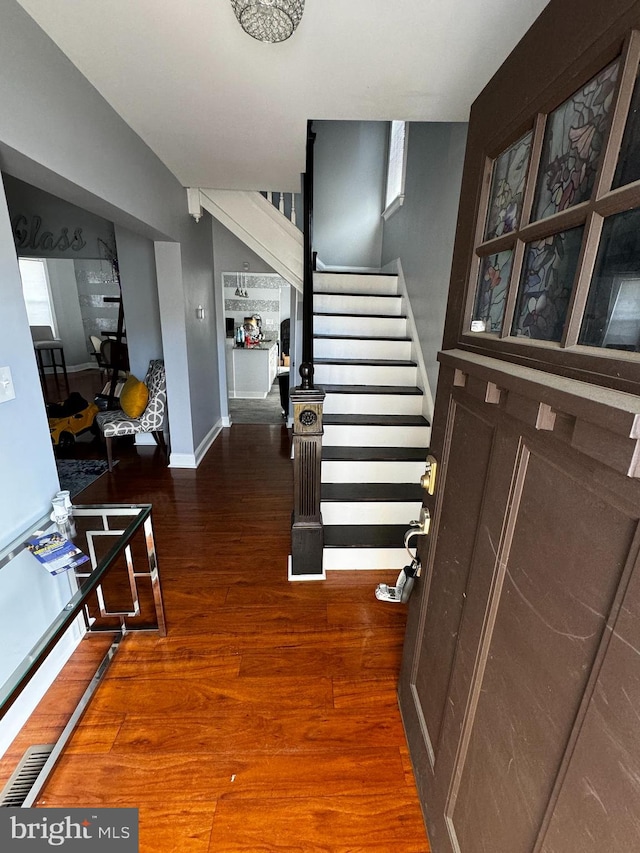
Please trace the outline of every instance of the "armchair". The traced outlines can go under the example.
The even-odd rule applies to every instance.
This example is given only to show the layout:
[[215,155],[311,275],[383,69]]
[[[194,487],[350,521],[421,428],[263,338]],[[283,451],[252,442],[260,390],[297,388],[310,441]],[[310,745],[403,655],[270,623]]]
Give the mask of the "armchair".
[[109,470],[113,468],[112,447],[112,438],[146,432],[152,434],[157,444],[166,454],[166,447],[164,439],[163,427],[166,404],[166,380],[164,362],[160,360],[151,360],[144,382],[148,390],[148,402],[142,414],[137,418],[131,417],[121,410],[101,412],[96,415],[96,423],[105,440]]

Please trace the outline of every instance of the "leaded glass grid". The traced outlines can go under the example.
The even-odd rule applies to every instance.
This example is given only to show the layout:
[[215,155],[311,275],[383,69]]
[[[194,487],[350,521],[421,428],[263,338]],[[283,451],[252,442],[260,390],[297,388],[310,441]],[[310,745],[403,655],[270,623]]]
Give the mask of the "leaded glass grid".
[[534,205],[534,220],[545,218],[589,199],[592,192],[610,116],[611,107],[619,70],[619,62],[615,61],[549,115],[547,123]]
[[501,154],[494,162],[487,220],[485,232],[485,241],[512,232],[517,228],[520,219],[525,182],[530,158],[533,133],[531,131]]
[[635,81],[634,89],[619,155],[618,162],[613,182],[613,189],[640,179],[640,76]]
[[513,334],[538,340],[557,341],[561,340],[575,276],[584,228],[580,226],[528,244],[526,248],[513,329]]
[[487,332],[497,333],[501,331],[514,251],[510,249],[499,253],[485,257],[480,266],[476,303],[473,319],[483,321]]

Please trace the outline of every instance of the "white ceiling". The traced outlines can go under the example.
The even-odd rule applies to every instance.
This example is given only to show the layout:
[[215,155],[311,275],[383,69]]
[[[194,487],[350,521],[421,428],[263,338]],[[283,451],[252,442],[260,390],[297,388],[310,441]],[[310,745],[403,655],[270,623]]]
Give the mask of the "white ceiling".
[[289,41],[274,45],[257,42],[242,31],[227,0],[18,0],[25,9],[185,186],[237,189],[295,190],[304,167],[305,130],[307,118],[377,120],[466,121],[472,102],[549,0],[307,0],[302,23]]

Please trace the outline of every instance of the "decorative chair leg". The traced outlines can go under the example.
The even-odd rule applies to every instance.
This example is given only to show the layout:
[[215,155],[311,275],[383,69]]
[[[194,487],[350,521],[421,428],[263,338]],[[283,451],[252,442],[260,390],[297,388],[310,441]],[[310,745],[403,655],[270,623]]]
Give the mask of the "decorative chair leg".
[[105,437],[106,449],[107,454],[108,468],[109,472],[111,472],[113,468],[112,445],[112,437]]
[[163,430],[153,431],[152,434],[156,443],[162,450],[165,456],[167,455],[167,449]]

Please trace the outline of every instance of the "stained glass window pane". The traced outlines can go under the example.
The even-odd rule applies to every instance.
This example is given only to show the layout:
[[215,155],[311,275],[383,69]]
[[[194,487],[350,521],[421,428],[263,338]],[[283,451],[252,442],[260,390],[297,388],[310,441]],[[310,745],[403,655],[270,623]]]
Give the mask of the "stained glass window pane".
[[487,221],[484,240],[488,240],[512,232],[518,227],[527,170],[531,152],[532,132],[530,132],[500,155],[494,162]]
[[605,220],[597,259],[578,342],[587,345],[636,352],[640,352],[640,208],[611,216]]
[[613,189],[640,179],[640,78],[636,78],[635,85],[622,143],[613,184]]
[[577,266],[584,228],[580,226],[528,244],[526,247],[512,334],[539,340],[560,341],[562,335]]
[[482,259],[479,276],[475,308],[473,318],[476,322],[480,320],[485,323],[485,331],[497,333],[501,332],[506,296],[511,270],[513,251],[512,249],[488,256]]
[[548,116],[534,206],[534,220],[544,218],[588,199],[591,194],[609,121],[610,111],[619,68],[619,63],[615,62],[604,70],[579,91]]

